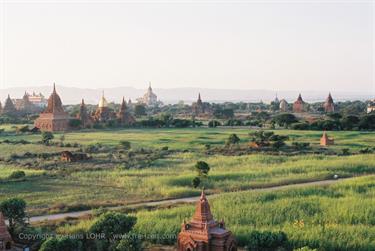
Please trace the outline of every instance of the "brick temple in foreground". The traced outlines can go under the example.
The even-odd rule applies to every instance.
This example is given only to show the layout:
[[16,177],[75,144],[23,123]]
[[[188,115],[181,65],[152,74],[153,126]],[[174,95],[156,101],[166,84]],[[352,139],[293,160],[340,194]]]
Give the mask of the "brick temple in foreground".
[[200,198],[196,205],[195,213],[192,219],[189,223],[184,222],[182,225],[181,231],[178,236],[178,251],[237,251],[237,244],[231,231],[227,230],[223,221],[219,222],[215,221],[211,213],[210,206],[203,190]]
[[42,131],[52,131],[50,132],[59,131],[64,131],[68,130],[70,117],[63,109],[61,100],[59,96],[56,91],[55,84],[53,85],[53,91],[48,100],[48,104],[46,109],[41,113],[40,112],[39,118],[35,120],[34,124],[36,128],[38,128]]

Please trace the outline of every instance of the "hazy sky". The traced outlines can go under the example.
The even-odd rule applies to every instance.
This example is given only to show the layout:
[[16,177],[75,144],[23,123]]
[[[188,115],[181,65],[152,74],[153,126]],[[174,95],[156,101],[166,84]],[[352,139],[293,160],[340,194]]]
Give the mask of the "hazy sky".
[[290,90],[375,91],[374,54],[374,18],[375,6],[373,1],[281,1],[205,1],[201,3],[186,1],[175,3],[168,1],[149,1],[140,3],[120,1],[29,1],[1,0],[0,88],[24,86],[46,85],[55,81],[58,85],[75,86],[93,88],[123,86],[144,88],[150,80],[155,88],[190,87]]

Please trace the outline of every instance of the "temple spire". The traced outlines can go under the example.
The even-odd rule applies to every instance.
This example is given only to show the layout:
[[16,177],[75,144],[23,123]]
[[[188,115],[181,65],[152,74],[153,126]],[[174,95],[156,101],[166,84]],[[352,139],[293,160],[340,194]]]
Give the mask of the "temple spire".
[[193,221],[198,222],[202,224],[206,222],[209,222],[213,220],[213,218],[208,201],[205,194],[204,189],[202,189],[200,200],[197,202],[196,207],[195,213],[193,217]]

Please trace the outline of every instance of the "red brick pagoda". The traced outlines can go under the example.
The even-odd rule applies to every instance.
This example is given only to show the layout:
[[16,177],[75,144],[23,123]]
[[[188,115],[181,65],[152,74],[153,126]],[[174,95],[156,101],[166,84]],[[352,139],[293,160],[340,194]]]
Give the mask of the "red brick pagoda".
[[320,140],[320,144],[321,146],[325,146],[334,145],[334,140],[333,138],[329,138],[326,132],[327,131],[324,131],[322,136]]
[[297,99],[293,104],[293,112],[295,113],[299,113],[306,112],[306,104],[303,100],[301,95],[300,93]]
[[92,126],[93,122],[91,118],[88,113],[86,106],[84,102],[84,100],[83,98],[80,105],[80,109],[79,112],[76,116],[76,120],[77,119],[81,121],[81,127],[83,128],[87,128],[91,126]]
[[195,213],[192,219],[189,223],[184,222],[182,225],[181,231],[178,236],[178,251],[237,251],[237,246],[234,237],[230,231],[226,229],[223,221],[217,222],[214,220],[210,210],[210,206],[203,190],[200,199],[197,203]]
[[7,227],[5,223],[5,219],[4,218],[2,212],[0,212],[0,251],[11,250],[12,248],[13,242],[11,236],[8,231]]
[[40,114],[38,119],[35,120],[34,125],[42,131],[52,131],[50,132],[59,131],[66,131],[69,127],[69,122],[70,118],[68,114],[63,109],[61,100],[59,96],[56,91],[55,84],[53,85],[53,91],[48,100],[48,104],[46,109]]
[[127,106],[124,97],[123,97],[119,112],[117,113],[117,117],[120,123],[127,126],[132,125],[136,122],[134,117],[130,114]]
[[330,92],[323,106],[324,109],[326,113],[334,112],[335,110],[333,99],[331,95],[331,94]]

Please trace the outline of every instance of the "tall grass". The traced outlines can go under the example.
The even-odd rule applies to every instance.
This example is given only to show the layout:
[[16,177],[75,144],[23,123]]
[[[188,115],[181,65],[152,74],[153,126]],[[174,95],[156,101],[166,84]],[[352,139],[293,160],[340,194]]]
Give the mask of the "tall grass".
[[[267,230],[276,231],[280,230],[286,232],[293,247],[309,246],[321,250],[367,250],[375,250],[375,191],[375,176],[356,178],[351,181],[347,181],[328,187],[308,187],[301,189],[291,189],[275,192],[240,192],[220,195],[210,200],[211,208],[216,219],[224,219],[228,228],[235,234],[240,245],[246,245],[249,234],[252,230]],[[150,212],[144,211],[137,213],[138,221],[135,229],[144,235],[158,234],[162,235],[179,233],[181,222],[186,218],[191,218],[195,207],[191,205],[168,209],[157,210]],[[173,239],[169,241],[159,239],[153,242],[173,243]]]

